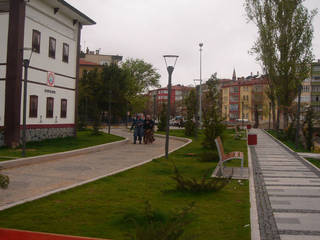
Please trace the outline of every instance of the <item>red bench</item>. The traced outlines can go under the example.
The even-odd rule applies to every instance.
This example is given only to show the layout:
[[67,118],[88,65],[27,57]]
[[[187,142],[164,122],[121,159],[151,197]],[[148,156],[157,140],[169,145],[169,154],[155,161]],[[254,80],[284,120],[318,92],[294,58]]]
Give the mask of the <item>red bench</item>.
[[224,153],[224,150],[220,136],[215,139],[215,142],[218,150],[219,158],[219,162],[213,174],[215,176],[224,176],[224,163],[230,160],[238,159],[241,160],[241,175],[242,177],[243,169],[244,156],[243,152],[238,152],[236,151],[228,153]]

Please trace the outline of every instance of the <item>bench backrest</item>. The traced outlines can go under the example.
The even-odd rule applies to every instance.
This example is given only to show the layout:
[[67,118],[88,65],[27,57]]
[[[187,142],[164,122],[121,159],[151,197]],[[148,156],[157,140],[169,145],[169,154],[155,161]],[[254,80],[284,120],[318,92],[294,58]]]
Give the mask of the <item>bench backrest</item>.
[[220,160],[222,160],[224,155],[224,151],[222,143],[220,136],[218,136],[215,140],[216,145],[217,147]]

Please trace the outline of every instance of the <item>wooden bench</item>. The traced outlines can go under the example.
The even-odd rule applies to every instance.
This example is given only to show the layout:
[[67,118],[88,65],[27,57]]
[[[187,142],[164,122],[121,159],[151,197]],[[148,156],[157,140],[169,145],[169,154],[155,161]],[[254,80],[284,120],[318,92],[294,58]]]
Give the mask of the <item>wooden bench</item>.
[[225,154],[224,150],[220,136],[215,139],[215,142],[218,150],[219,158],[219,162],[213,174],[215,176],[220,176],[225,177],[224,174],[224,163],[230,160],[238,159],[241,160],[241,171],[240,175],[242,176],[243,172],[243,168],[244,156],[243,152],[236,152],[236,151],[229,153]]

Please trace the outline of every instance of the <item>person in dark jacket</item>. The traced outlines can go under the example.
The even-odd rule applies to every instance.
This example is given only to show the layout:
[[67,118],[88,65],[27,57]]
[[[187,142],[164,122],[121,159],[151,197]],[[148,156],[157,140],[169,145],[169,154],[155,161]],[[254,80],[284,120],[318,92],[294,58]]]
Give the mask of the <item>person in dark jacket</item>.
[[134,144],[136,144],[137,139],[139,140],[139,144],[141,144],[142,138],[144,135],[144,122],[139,114],[138,116],[137,114],[136,120],[135,118],[133,122],[130,130],[134,129]]
[[155,140],[153,135],[154,129],[154,121],[152,120],[150,115],[147,115],[145,120],[144,121],[144,143],[146,144],[151,143]]

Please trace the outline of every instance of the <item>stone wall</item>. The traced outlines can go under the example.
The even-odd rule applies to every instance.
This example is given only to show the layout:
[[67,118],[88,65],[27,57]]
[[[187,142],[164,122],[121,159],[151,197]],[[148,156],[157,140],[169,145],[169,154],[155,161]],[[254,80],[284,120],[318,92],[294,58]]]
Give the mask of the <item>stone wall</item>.
[[[74,128],[40,128],[36,129],[27,129],[26,136],[27,142],[34,141],[41,141],[47,139],[62,138],[70,136],[73,136],[74,130]],[[22,137],[22,132],[21,135]]]
[[2,133],[0,129],[0,147],[4,145],[4,138],[3,131]]
[[[26,136],[27,142],[34,141],[41,141],[47,139],[62,138],[70,136],[73,136],[74,132],[74,128],[40,128],[38,129],[27,129],[26,134]],[[0,132],[0,147],[3,146],[4,146],[4,137],[3,132]],[[20,132],[21,136],[22,136],[22,131]]]

